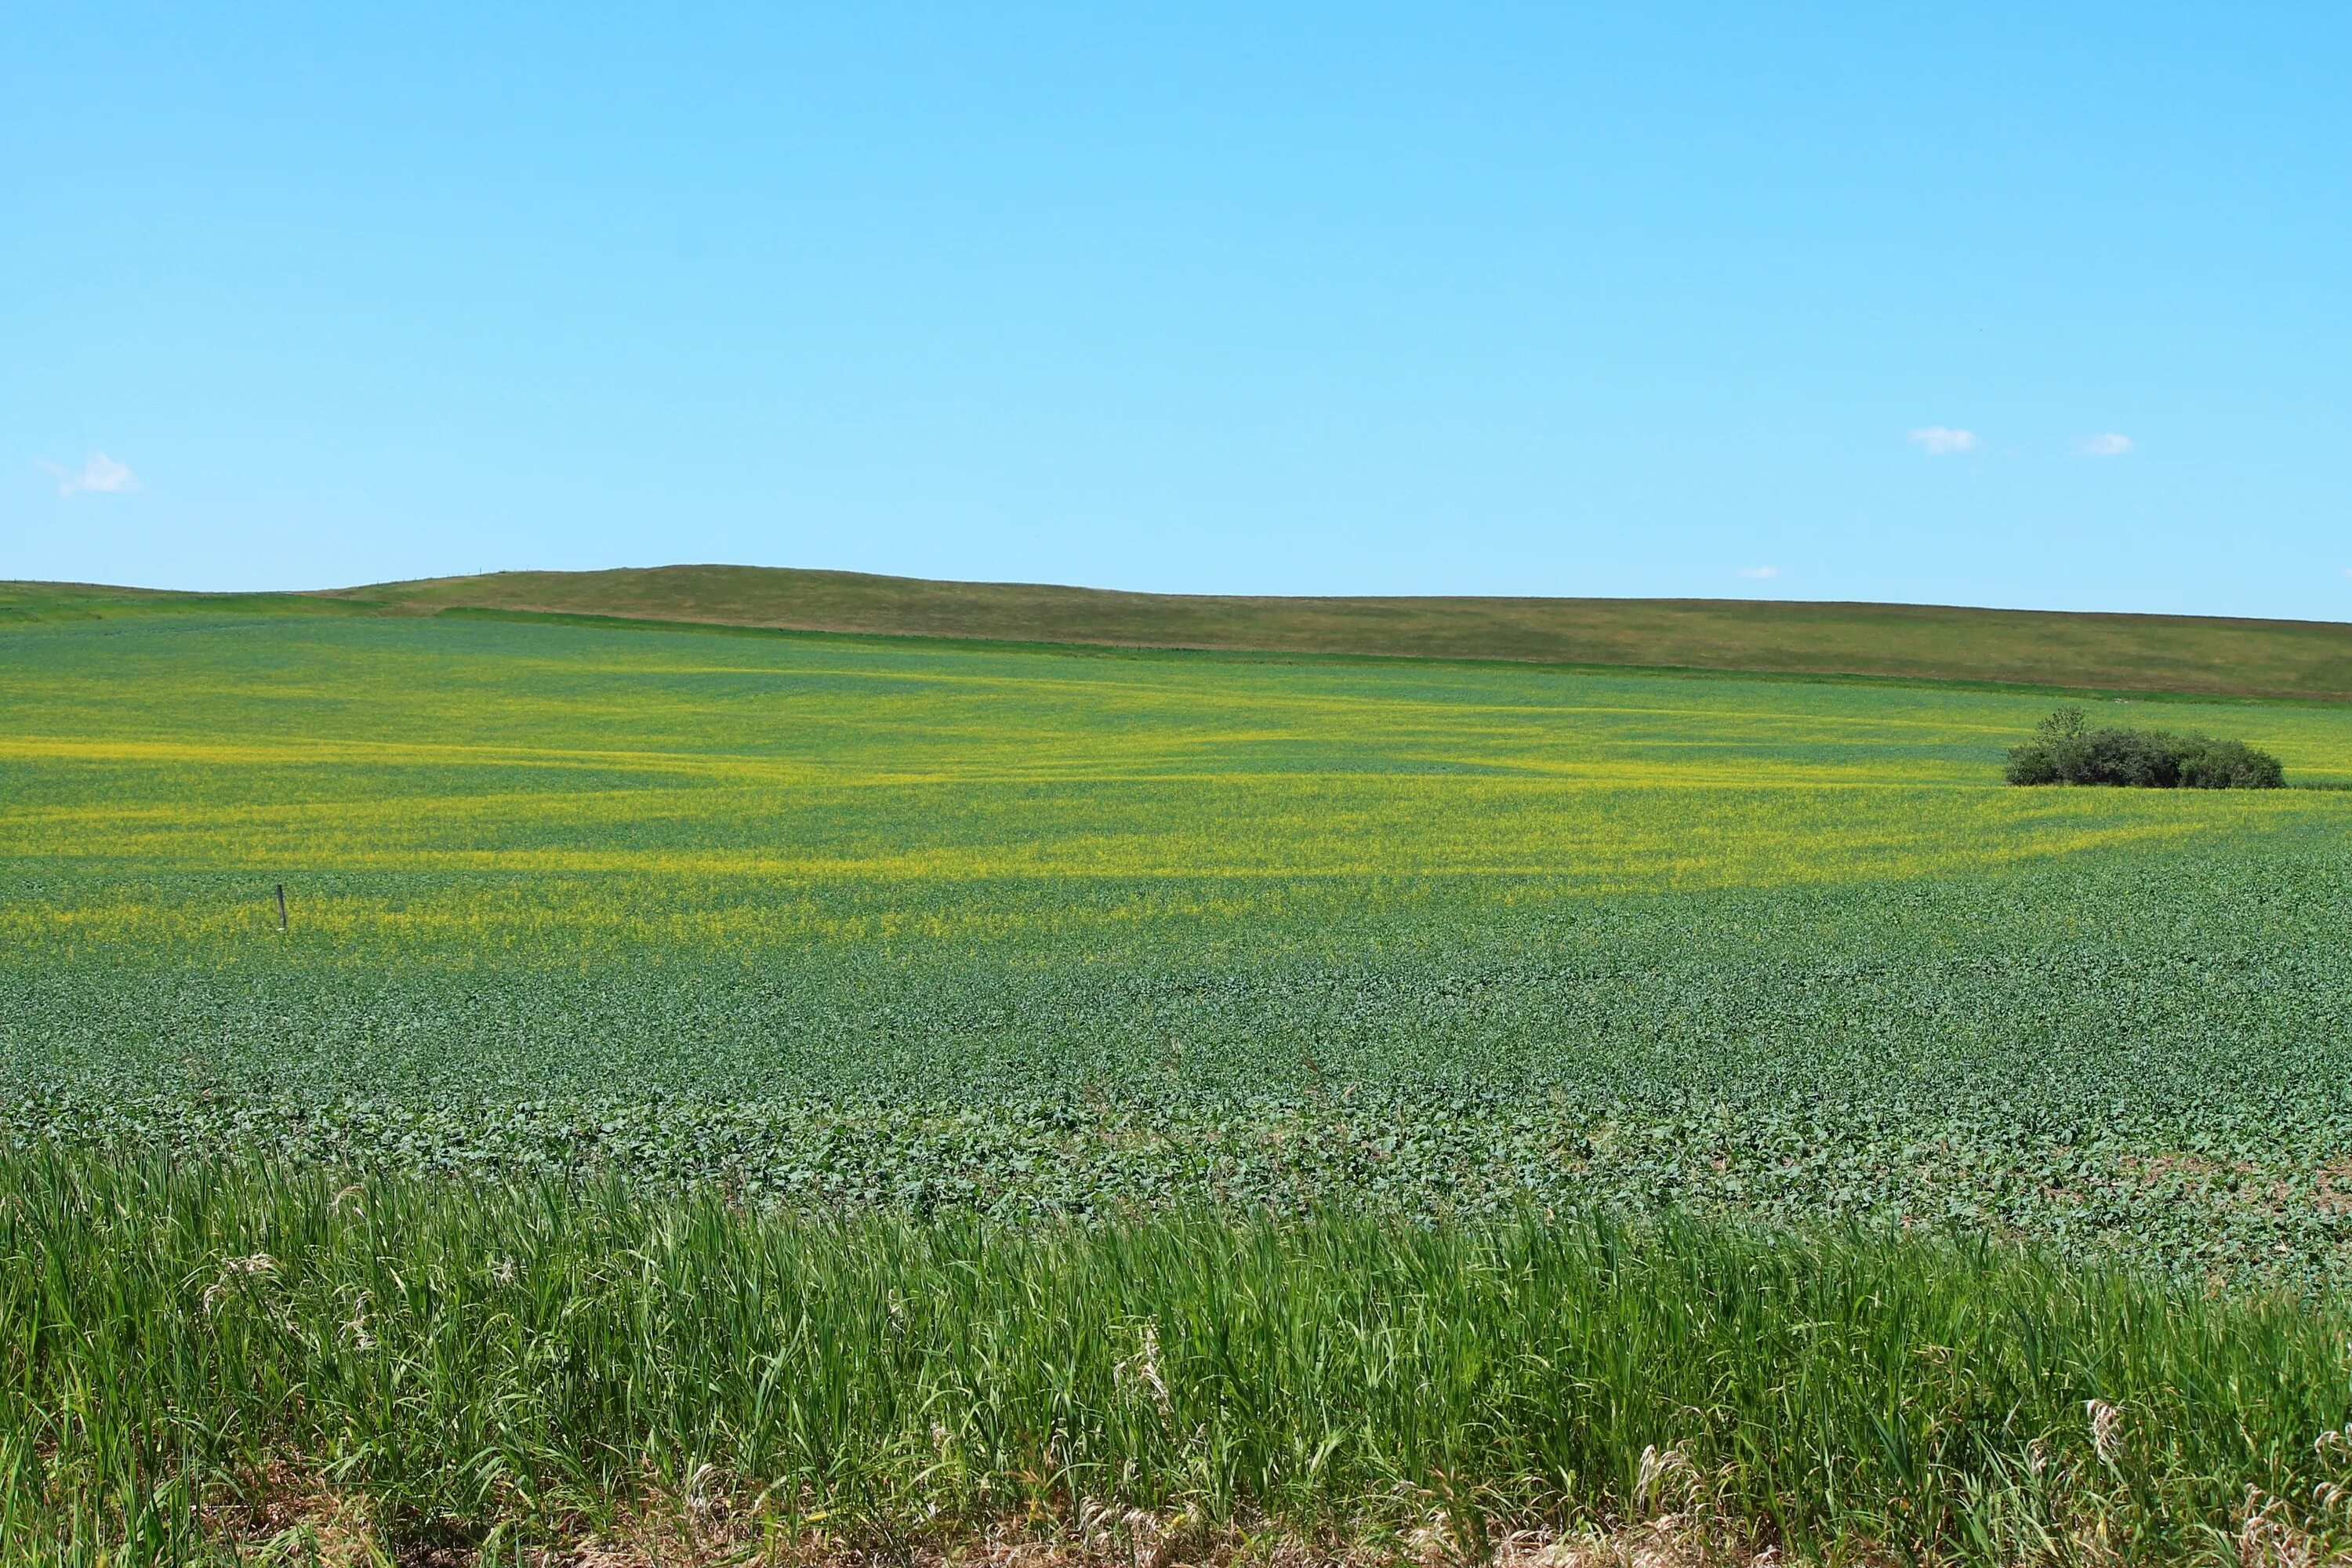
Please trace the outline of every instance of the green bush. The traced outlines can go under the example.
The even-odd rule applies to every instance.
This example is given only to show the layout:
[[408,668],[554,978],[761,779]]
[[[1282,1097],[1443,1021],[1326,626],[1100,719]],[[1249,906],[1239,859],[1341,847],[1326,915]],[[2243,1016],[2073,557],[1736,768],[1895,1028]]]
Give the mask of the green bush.
[[2240,741],[2151,730],[2088,726],[2083,709],[2069,706],[2056,710],[2040,723],[2034,739],[2010,750],[2006,778],[2012,785],[2079,784],[2158,788],[2277,788],[2284,784],[2283,768],[2277,759]]
[[2182,787],[2209,788],[2276,788],[2284,786],[2283,768],[2277,759],[2238,740],[2210,741],[2198,736],[2197,743],[2181,756],[2179,783]]

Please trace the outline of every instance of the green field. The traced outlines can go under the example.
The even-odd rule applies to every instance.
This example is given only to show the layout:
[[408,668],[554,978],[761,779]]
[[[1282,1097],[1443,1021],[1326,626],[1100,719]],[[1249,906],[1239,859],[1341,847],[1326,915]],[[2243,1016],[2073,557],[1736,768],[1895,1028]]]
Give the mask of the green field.
[[[30,626],[7,634],[1,1055],[21,1135],[269,1147],[414,1168],[544,1172],[598,1163],[807,1201],[1076,1209],[1214,1197],[1290,1205],[1337,1198],[1429,1210],[1673,1199],[1777,1215],[1992,1218],[2075,1247],[2115,1246],[2177,1266],[2339,1275],[2352,1259],[2343,1161],[2352,1150],[2350,793],[2195,794],[2005,789],[2000,751],[2048,704],[1982,692],[1456,667],[1348,666],[461,623],[178,617]],[[2166,721],[2245,733],[2309,782],[2352,776],[2352,710],[2181,706]],[[270,892],[283,881],[293,918],[281,937]]]
[[[1756,1468],[1738,1399],[1699,1423],[1732,1506],[1770,1514],[1773,1539],[1913,1541],[2007,1562],[1919,1489],[1977,1477],[1990,1520],[2024,1495],[1997,1477],[2084,1399],[2166,1387],[2132,1326],[2218,1292],[2194,1377],[2252,1376],[2232,1338],[2268,1311],[2305,1337],[2270,1359],[2260,1437],[2183,1436],[2110,1512],[2172,1552],[2251,1484],[2317,1486],[2306,1416],[2347,1419],[2336,1302],[2352,1268],[2352,791],[2229,793],[2007,789],[2000,762],[2052,699],[1982,688],[957,643],[222,607],[139,612],[0,624],[0,1099],[18,1188],[79,1193],[0,1212],[14,1289],[103,1317],[72,1281],[104,1264],[108,1183],[163,1182],[149,1159],[286,1172],[251,1215],[189,1218],[121,1265],[186,1313],[233,1252],[333,1255],[338,1182],[436,1213],[454,1190],[522,1194],[494,1225],[528,1232],[572,1184],[614,1183],[681,1217],[714,1198],[789,1238],[878,1226],[919,1250],[975,1226],[1006,1245],[1144,1247],[1343,1226],[1475,1251],[1560,1225],[1698,1226],[1724,1281],[1786,1246],[1866,1276],[1917,1240],[1920,1300],[1957,1313],[1986,1267],[2042,1300],[2140,1300],[2115,1322],[2059,1314],[2050,1370],[1994,1436],[1965,1379],[1928,1403],[1936,1441],[1840,1489],[1884,1383],[1792,1413],[1820,1424],[1786,1472]],[[1472,1464],[1365,1427],[1344,1478],[1313,1481],[1316,1419],[1292,1412],[1219,1487],[1184,1483],[1171,1449],[1135,1497],[1315,1512]],[[1445,1440],[1491,1434],[1497,1514],[1632,1508],[1639,1444],[1670,1445],[1678,1384],[1643,1384],[1665,1415],[1572,1437],[1584,1481],[1535,1483],[1515,1401],[1472,1376]],[[131,1492],[173,1470],[168,1444],[83,1474],[24,1432],[71,1405],[47,1349],[18,1338],[8,1498],[75,1541],[61,1496],[127,1531]],[[2166,700],[2159,722],[2241,737],[2280,755],[2294,784],[2352,783],[2352,707]],[[495,1519],[553,1516],[418,1469],[415,1433],[347,1472],[471,1542]],[[665,1442],[658,1475],[701,1452],[718,1417],[597,1409],[598,1443]],[[1940,1329],[1886,1351],[1859,1285],[1838,1309],[1874,1357],[1951,1347]],[[2034,1528],[2074,1529],[2100,1459]],[[1786,1361],[1723,1373],[1763,1400]],[[1373,1331],[1339,1304],[1298,1332]],[[885,1447],[921,1425],[842,1420]],[[874,1520],[910,1518],[920,1487],[873,1502]],[[1340,1428],[1379,1405],[1339,1378]],[[824,1453],[793,1451],[797,1486],[820,1486]],[[841,1476],[911,1476],[866,1450]],[[1987,1237],[2032,1259],[1954,1261]],[[440,1333],[464,1313],[410,1302]],[[996,1485],[1029,1462],[1007,1436]]]

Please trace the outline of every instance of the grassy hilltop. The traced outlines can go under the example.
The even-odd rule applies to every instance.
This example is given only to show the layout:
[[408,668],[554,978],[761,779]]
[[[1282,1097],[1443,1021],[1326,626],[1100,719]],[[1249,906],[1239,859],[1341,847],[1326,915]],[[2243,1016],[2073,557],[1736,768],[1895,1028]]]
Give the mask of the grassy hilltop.
[[572,573],[515,572],[379,584],[310,595],[182,595],[56,584],[0,584],[0,617],[237,610],[320,614],[426,614],[489,611],[986,640],[1874,676],[2137,691],[2352,700],[2352,625],[2205,617],[2009,611],[1924,605],[1740,601],[1465,597],[1255,597],[1142,594],[1035,584],[950,583],[849,573],[706,565]]

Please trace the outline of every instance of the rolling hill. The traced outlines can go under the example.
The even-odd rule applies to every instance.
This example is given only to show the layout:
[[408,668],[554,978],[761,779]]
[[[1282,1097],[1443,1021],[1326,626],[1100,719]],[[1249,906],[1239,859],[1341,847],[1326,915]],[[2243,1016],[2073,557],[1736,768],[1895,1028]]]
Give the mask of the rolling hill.
[[2352,700],[2352,625],[2214,617],[2001,610],[1926,605],[1721,600],[1411,596],[1288,597],[1146,594],[1040,584],[955,583],[838,572],[709,564],[573,573],[513,572],[385,584],[299,595],[189,595],[68,584],[0,584],[0,618],[56,618],[203,609],[275,613],[545,615],[924,637],[1325,655],[1516,661],[1987,682],[2105,690]]

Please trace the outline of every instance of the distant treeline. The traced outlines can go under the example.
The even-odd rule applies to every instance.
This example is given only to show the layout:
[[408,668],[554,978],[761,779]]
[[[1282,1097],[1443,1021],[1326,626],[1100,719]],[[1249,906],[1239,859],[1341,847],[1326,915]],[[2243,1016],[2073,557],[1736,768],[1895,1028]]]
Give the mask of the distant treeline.
[[2039,724],[2035,738],[2010,750],[2006,778],[2012,785],[2082,784],[2164,788],[2278,788],[2285,782],[2279,760],[2238,740],[2218,740],[2200,734],[2088,724],[2083,709],[2068,706],[2055,711]]

